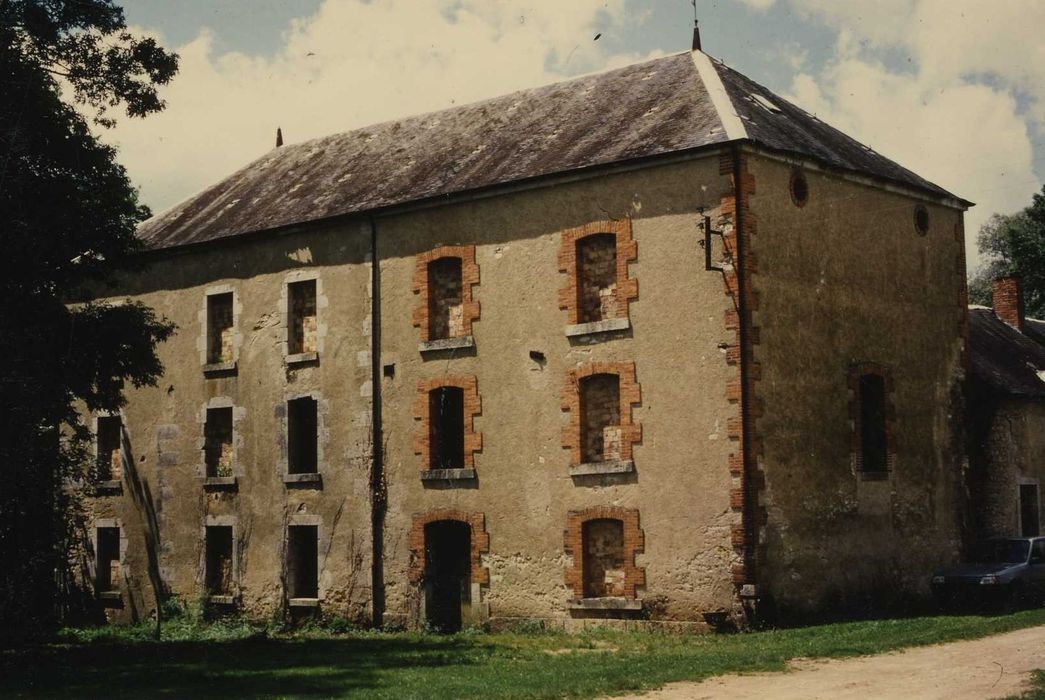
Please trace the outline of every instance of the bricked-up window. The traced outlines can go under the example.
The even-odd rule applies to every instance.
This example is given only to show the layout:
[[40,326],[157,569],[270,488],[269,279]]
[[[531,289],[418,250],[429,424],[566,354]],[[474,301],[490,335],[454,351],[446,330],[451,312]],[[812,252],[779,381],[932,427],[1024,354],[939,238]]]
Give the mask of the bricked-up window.
[[886,431],[886,394],[884,377],[874,374],[863,374],[859,379],[861,469],[866,472],[885,472],[888,468],[888,447]]
[[420,329],[421,341],[425,343],[456,338],[469,339],[472,334],[473,324],[480,317],[480,303],[474,299],[473,287],[479,284],[479,266],[475,261],[475,245],[443,246],[417,255],[412,282],[413,291],[419,298],[412,317],[412,324]]
[[206,526],[205,578],[206,590],[209,595],[228,595],[232,593],[233,575],[233,528],[229,526]]
[[444,386],[432,390],[429,395],[430,439],[430,469],[458,469],[464,467],[464,390],[458,387]]
[[562,448],[570,450],[571,473],[574,468],[633,468],[633,446],[642,440],[642,425],[633,421],[633,407],[641,403],[641,388],[636,379],[635,364],[630,362],[597,362],[581,365],[569,371],[561,395],[561,409],[570,414],[569,422],[562,432]]
[[122,476],[122,420],[120,416],[101,416],[97,418],[96,434],[97,446],[97,473],[99,481],[119,480]]
[[206,477],[229,477],[233,475],[233,410],[230,406],[229,407],[208,408],[206,412],[205,435],[205,447]]
[[617,280],[616,236],[611,234],[596,234],[579,239],[576,245],[578,312],[578,323],[585,323],[602,321],[618,317],[616,288]]
[[288,527],[287,557],[287,577],[288,593],[290,598],[318,598],[318,526],[298,525]]
[[624,526],[622,521],[613,519],[596,519],[585,522],[583,526],[583,568],[584,598],[624,597]]
[[632,224],[630,219],[594,222],[562,231],[558,259],[560,271],[567,274],[566,286],[559,290],[559,307],[567,311],[568,324],[573,325],[629,318],[629,302],[638,297],[638,282],[628,276],[629,263],[637,260],[637,246],[632,237]]
[[644,534],[640,527],[638,510],[612,506],[598,506],[582,510],[568,512],[564,539],[564,551],[573,561],[565,573],[565,582],[575,598],[621,597],[629,599],[637,599],[637,589],[645,584],[645,569],[636,565],[636,555],[644,551]]
[[97,527],[96,532],[96,592],[107,592],[118,591],[121,577],[120,564],[120,527]]
[[316,279],[288,283],[288,353],[294,354],[317,352],[317,335],[318,329]]
[[211,364],[232,362],[233,358],[233,293],[212,294],[207,297],[207,362]]
[[288,401],[287,407],[288,425],[288,472],[292,474],[309,473],[317,473],[318,443],[317,401],[310,397],[302,397]]
[[429,340],[462,337],[466,335],[463,322],[462,263],[461,258],[445,257],[432,261],[428,265],[429,315]]
[[596,374],[580,379],[581,404],[580,402],[581,420],[582,460],[588,463],[622,459],[621,454],[620,399],[620,387],[619,376],[612,374]]

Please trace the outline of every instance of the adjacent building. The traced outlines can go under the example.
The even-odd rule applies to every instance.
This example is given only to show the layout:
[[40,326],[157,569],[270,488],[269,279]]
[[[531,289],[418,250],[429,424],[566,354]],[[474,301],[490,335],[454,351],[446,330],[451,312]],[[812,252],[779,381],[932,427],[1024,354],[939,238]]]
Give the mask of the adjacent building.
[[994,284],[993,308],[970,307],[970,346],[971,366],[967,396],[969,475],[969,535],[974,538],[1041,535],[1042,511],[1040,487],[1045,471],[1045,322],[1025,317],[1021,280],[1013,276],[996,280]]
[[141,225],[148,268],[124,279],[120,290],[178,323],[178,333],[159,349],[167,371],[159,386],[134,390],[120,416],[96,416],[100,470],[92,519],[91,583],[116,619],[148,615],[157,589],[259,617],[286,612],[443,627],[534,618],[559,626],[594,618],[648,619],[700,625],[769,603],[796,614],[926,590],[926,575],[958,552],[962,482],[961,402],[967,328],[962,200],[848,137],[702,52],[696,50],[494,99],[274,149],[208,190]]

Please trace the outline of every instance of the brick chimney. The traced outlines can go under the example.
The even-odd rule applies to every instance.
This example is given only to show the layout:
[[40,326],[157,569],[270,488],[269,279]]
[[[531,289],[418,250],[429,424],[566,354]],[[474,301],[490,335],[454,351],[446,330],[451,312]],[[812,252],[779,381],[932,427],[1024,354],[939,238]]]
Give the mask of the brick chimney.
[[996,278],[993,283],[993,309],[996,316],[1003,321],[1017,330],[1023,333],[1025,323],[1024,306],[1021,281],[1019,277],[1012,276]]

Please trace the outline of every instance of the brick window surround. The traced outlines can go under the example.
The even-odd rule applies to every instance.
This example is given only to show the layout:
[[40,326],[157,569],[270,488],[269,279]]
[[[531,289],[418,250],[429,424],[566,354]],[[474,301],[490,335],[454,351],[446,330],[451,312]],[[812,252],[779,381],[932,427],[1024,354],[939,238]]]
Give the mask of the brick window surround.
[[619,394],[620,460],[629,461],[633,459],[633,444],[642,441],[642,424],[632,422],[632,406],[641,404],[641,386],[636,382],[635,362],[596,362],[583,365],[569,371],[561,396],[561,410],[570,414],[568,424],[562,431],[562,448],[570,450],[572,467],[584,463],[584,437],[582,427],[583,415],[581,381],[589,377],[605,374],[617,376],[619,383]]
[[[849,412],[851,440],[851,466],[856,474],[866,478],[886,478],[894,469],[896,457],[895,430],[895,408],[893,400],[894,384],[891,369],[887,366],[872,362],[860,362],[849,366],[848,385],[850,392]],[[872,375],[881,377],[884,387],[884,425],[886,449],[886,466],[884,470],[865,470],[863,451],[864,437],[862,433],[863,418],[861,414],[861,377]]]
[[640,527],[638,510],[611,506],[598,506],[568,513],[566,528],[564,534],[564,550],[566,555],[572,557],[572,565],[565,571],[565,583],[577,599],[585,598],[584,553],[584,523],[594,520],[618,520],[623,524],[624,574],[624,598],[634,600],[637,596],[636,589],[645,585],[645,568],[636,566],[635,555],[644,552],[644,534]]
[[616,289],[615,318],[627,319],[629,315],[629,303],[638,297],[638,280],[628,277],[628,264],[637,260],[637,245],[632,236],[632,223],[630,217],[625,219],[590,222],[579,227],[562,230],[558,258],[559,270],[567,275],[566,286],[559,290],[559,308],[567,311],[569,325],[585,324],[581,307],[578,274],[578,243],[586,237],[607,234],[613,235],[616,240]]
[[464,422],[463,438],[464,450],[463,469],[475,469],[474,453],[482,450],[482,434],[474,430],[474,418],[481,414],[481,399],[477,387],[477,378],[473,375],[450,375],[418,382],[413,411],[414,419],[420,421],[420,427],[414,438],[414,453],[421,456],[422,471],[434,468],[432,464],[431,439],[430,392],[443,387],[455,387],[463,390]]
[[425,526],[431,523],[448,520],[469,524],[471,545],[470,559],[471,567],[470,577],[473,584],[489,585],[489,570],[481,564],[481,555],[489,551],[489,536],[485,528],[485,515],[480,512],[467,512],[451,509],[440,509],[414,515],[409,536],[409,545],[411,553],[411,559],[409,567],[409,581],[415,585],[421,582],[426,567],[425,552]]
[[479,267],[476,262],[474,245],[462,245],[458,246],[442,246],[418,255],[412,282],[413,292],[419,296],[418,304],[413,313],[413,325],[420,329],[421,341],[425,343],[441,339],[433,337],[431,317],[435,287],[434,280],[430,279],[430,264],[445,258],[455,258],[461,261],[461,318],[458,334],[450,337],[466,337],[472,335],[472,325],[480,316],[480,303],[473,299],[473,285],[479,284]]

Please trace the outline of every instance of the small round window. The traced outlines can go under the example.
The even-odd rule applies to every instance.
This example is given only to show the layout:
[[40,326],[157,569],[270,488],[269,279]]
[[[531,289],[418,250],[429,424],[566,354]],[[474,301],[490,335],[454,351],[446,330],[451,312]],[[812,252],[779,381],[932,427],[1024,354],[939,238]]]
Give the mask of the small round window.
[[915,228],[918,234],[923,236],[928,233],[930,224],[930,216],[927,208],[923,205],[916,205],[914,213],[914,220]]
[[808,183],[803,172],[799,170],[794,170],[791,175],[790,188],[791,197],[794,204],[798,207],[804,207],[808,200],[809,190]]

